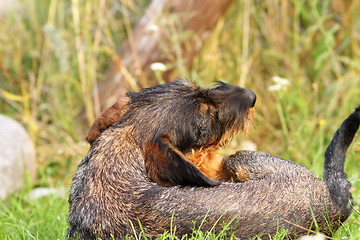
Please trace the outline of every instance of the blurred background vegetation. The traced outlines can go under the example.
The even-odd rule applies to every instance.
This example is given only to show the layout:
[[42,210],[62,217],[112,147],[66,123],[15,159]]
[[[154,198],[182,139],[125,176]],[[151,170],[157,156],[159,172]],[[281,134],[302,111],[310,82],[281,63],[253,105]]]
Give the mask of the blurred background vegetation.
[[[341,121],[360,104],[360,2],[356,0],[262,0],[246,1],[234,0],[224,17],[219,20],[190,66],[181,61],[186,57],[179,46],[179,41],[185,41],[192,33],[182,31],[176,16],[172,16],[174,23],[171,28],[167,29],[171,44],[164,45],[162,50],[177,53],[172,62],[164,63],[167,68],[172,68],[172,76],[184,76],[205,87],[212,86],[214,80],[221,80],[251,89],[257,94],[255,127],[245,136],[236,137],[224,151],[224,155],[239,149],[242,140],[250,140],[256,144],[258,149],[299,163],[314,171],[320,178],[322,174],[323,153]],[[92,122],[100,112],[98,100],[98,85],[107,80],[109,67],[119,59],[120,47],[128,40],[129,32],[143,15],[150,2],[145,0],[100,0],[96,1],[74,0],[19,0],[6,12],[0,10],[0,113],[15,118],[25,126],[35,143],[39,167],[37,179],[29,185],[29,189],[36,186],[68,188],[76,167],[88,150],[84,137]],[[60,229],[53,234],[62,236],[66,229],[67,204],[66,199],[40,224],[32,219],[37,208],[24,197],[15,196],[5,201],[2,208],[7,210],[4,216],[9,224],[0,228],[0,236],[6,236],[8,232],[16,229],[32,239],[39,237],[55,239],[40,232],[42,228],[48,229],[50,222]],[[360,159],[360,138],[356,137],[349,151],[346,171],[354,187],[355,210],[347,225],[340,230],[339,236],[347,236],[353,239],[359,239]],[[152,85],[166,80],[155,71],[143,85]],[[127,90],[134,90],[142,85],[130,84]],[[19,197],[23,204],[18,206]]]

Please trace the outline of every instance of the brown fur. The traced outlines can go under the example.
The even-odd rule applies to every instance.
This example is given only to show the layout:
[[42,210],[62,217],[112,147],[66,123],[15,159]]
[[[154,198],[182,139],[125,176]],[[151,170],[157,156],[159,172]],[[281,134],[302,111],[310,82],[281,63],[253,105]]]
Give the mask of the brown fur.
[[120,121],[124,114],[127,110],[127,103],[131,100],[127,97],[123,97],[118,99],[118,101],[114,104],[98,117],[92,125],[87,135],[86,140],[91,144],[100,136],[103,131],[114,125]]
[[[205,175],[210,179],[219,180],[229,179],[234,176],[225,175],[229,172],[224,172],[222,164],[222,157],[218,153],[218,148],[223,145],[241,130],[247,132],[250,125],[253,124],[253,120],[255,109],[253,108],[249,108],[246,119],[246,124],[243,128],[227,132],[222,138],[217,146],[208,146],[198,149],[193,149],[182,158],[186,159],[192,163]],[[103,131],[121,121],[122,118],[127,109],[127,104],[130,99],[126,97],[122,97],[113,105],[101,114],[92,125],[87,135],[86,140],[91,144],[100,136]],[[206,104],[200,104],[200,112],[204,112],[209,111],[210,106]],[[246,175],[246,173],[240,173],[240,168],[237,174],[242,174]],[[153,151],[156,149],[147,149],[147,151]]]
[[186,155],[189,160],[190,161],[205,175],[211,179],[223,180],[222,179],[222,170],[223,172],[222,165],[222,158],[217,152],[218,149],[214,147],[209,147],[204,149],[194,150],[194,149]]
[[[201,89],[184,80],[127,94],[130,100],[120,108],[120,118],[111,118],[116,124],[104,129],[109,123],[104,115],[93,129],[91,148],[80,164],[74,176],[69,198],[70,205],[68,239],[124,239],[126,235],[139,234],[142,229],[149,238],[156,238],[172,227],[178,237],[186,234],[190,235],[194,227],[202,230],[220,232],[223,225],[229,223],[229,228],[240,239],[248,239],[260,234],[265,238],[274,235],[280,230],[287,229],[287,235],[292,238],[308,233],[307,229],[316,229],[330,236],[351,213],[351,195],[349,191],[350,185],[343,170],[346,151],[359,127],[360,119],[360,108],[346,119],[335,135],[325,154],[324,182],[300,165],[262,152],[240,151],[219,161],[215,151],[236,133],[246,128],[256,97],[251,91],[223,83],[212,89]],[[220,182],[219,179],[232,182]]]

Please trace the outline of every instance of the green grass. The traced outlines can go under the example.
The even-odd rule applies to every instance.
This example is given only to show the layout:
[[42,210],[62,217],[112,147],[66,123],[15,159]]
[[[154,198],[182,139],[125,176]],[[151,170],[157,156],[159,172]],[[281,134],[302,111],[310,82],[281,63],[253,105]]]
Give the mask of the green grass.
[[67,199],[54,196],[49,196],[38,199],[29,199],[25,192],[21,194],[12,196],[5,201],[0,203],[0,238],[5,240],[9,239],[64,239],[65,237],[67,226],[67,214],[68,208],[67,203]]
[[[336,129],[349,113],[360,104],[360,39],[360,1],[323,0],[303,1],[264,0],[260,1],[234,1],[226,17],[220,21],[199,56],[195,58],[191,69],[186,68],[178,58],[175,64],[175,73],[191,79],[203,86],[211,86],[213,80],[219,79],[252,89],[257,95],[255,127],[245,136],[236,137],[224,150],[226,154],[238,150],[241,140],[250,140],[257,144],[258,149],[300,163],[321,177],[324,152]],[[11,116],[23,123],[35,141],[39,166],[37,179],[22,192],[0,202],[0,239],[63,239],[66,231],[67,200],[53,196],[33,200],[26,195],[32,187],[68,187],[77,165],[89,148],[83,137],[98,112],[97,99],[93,92],[99,82],[105,79],[105,73],[110,63],[116,58],[119,45],[126,40],[126,29],[132,26],[143,13],[148,1],[123,1],[123,7],[118,0],[87,1],[83,0],[54,0],[34,1],[22,1],[17,11],[0,20],[0,113]],[[345,170],[353,186],[354,210],[348,221],[336,233],[335,238],[360,239],[359,225],[360,221],[360,139],[358,135],[349,150]],[[275,75],[289,80],[289,85],[278,91],[269,91]],[[197,231],[192,239],[221,239],[224,237]],[[175,39],[187,39],[189,33],[183,36],[174,28],[172,35]],[[162,46],[170,51],[180,44],[174,41],[172,46]],[[171,234],[165,233],[163,239],[175,239]],[[273,239],[283,239],[281,233]]]

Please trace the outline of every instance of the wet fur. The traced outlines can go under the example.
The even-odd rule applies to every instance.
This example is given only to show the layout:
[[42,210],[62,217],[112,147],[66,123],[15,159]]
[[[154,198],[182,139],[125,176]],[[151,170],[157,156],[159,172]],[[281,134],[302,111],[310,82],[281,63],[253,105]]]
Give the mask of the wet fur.
[[[121,115],[121,120],[106,128],[103,124],[99,132],[95,126],[93,131],[99,133],[93,140],[90,150],[81,163],[73,179],[69,200],[70,206],[68,239],[95,239],[99,237],[103,239],[123,239],[125,235],[140,232],[139,221],[148,237],[157,237],[172,226],[176,228],[176,235],[190,234],[194,225],[205,231],[211,230],[220,231],[222,224],[230,222],[231,229],[239,239],[247,239],[259,234],[275,235],[279,229],[288,229],[288,236],[293,237],[308,233],[307,229],[315,229],[315,221],[322,232],[330,236],[351,213],[350,202],[349,183],[343,171],[343,166],[346,151],[360,124],[360,109],[346,119],[335,136],[327,151],[325,163],[324,182],[319,179],[311,172],[298,164],[262,152],[240,151],[221,160],[213,155],[214,151],[232,135],[245,128],[248,112],[255,101],[246,90],[230,85],[221,83],[219,87],[209,90],[199,88],[184,80],[173,83],[128,94],[129,102],[123,105],[126,109]],[[213,180],[204,174],[208,170],[202,170],[196,163],[208,161],[214,174]],[[209,158],[218,160],[215,165]],[[219,179],[232,182],[218,182]]]

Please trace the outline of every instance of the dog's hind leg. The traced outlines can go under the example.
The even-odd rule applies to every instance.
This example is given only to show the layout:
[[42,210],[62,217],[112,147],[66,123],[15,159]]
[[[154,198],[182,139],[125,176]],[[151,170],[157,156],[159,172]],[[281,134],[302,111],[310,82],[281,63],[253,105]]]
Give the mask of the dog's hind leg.
[[[324,174],[324,188],[340,213],[340,222],[346,221],[351,212],[351,207],[350,203],[352,199],[351,193],[349,191],[351,185],[344,171],[344,164],[347,150],[359,128],[360,122],[360,107],[358,107],[355,112],[350,115],[342,124],[335,134],[325,153]],[[286,180],[291,179],[301,178],[306,175],[316,177],[315,175],[303,167],[293,162],[273,156],[267,153],[251,151],[240,151],[232,155],[224,157],[222,161],[222,168],[220,180],[230,182],[243,182],[251,180],[256,180],[269,177],[276,178],[282,178]],[[300,180],[296,182],[302,182]]]
[[293,168],[302,167],[288,160],[279,158],[272,155],[268,153],[256,151],[239,151],[234,154],[224,157],[222,161],[222,168],[221,173],[219,177],[220,180],[230,182],[244,182],[250,180],[256,180],[261,179],[274,174],[283,175],[291,172]]

